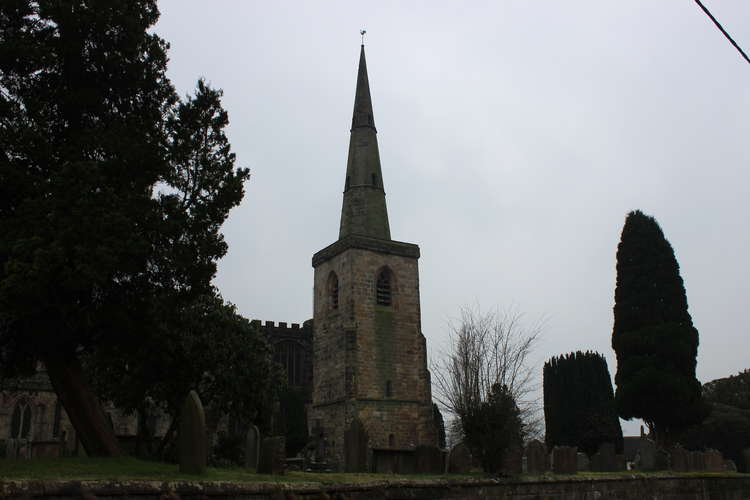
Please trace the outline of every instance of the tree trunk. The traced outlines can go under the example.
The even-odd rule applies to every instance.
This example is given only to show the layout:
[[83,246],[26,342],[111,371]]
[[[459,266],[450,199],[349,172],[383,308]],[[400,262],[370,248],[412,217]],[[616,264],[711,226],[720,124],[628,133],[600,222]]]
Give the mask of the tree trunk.
[[82,370],[80,362],[76,357],[64,358],[50,356],[43,360],[51,383],[75,430],[78,438],[81,442],[88,456],[103,456],[107,457],[120,456],[120,450],[113,430],[110,426],[98,399],[86,382]]

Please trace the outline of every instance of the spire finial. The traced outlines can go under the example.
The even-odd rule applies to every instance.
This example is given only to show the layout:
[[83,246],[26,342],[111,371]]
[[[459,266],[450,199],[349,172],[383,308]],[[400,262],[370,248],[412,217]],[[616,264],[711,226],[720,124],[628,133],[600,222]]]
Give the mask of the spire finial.
[[361,37],[361,43],[364,47],[364,37],[366,33],[366,31],[365,29],[361,29],[360,31]]

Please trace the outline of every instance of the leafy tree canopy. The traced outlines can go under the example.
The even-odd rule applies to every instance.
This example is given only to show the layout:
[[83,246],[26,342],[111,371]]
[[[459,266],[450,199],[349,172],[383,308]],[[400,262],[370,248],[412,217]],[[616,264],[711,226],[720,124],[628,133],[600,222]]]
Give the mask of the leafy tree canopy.
[[700,398],[700,384],[695,377],[698,335],[688,311],[685,290],[673,250],[655,219],[638,211],[628,213],[617,252],[617,283],[615,293],[614,322],[612,345],[617,355],[618,367],[615,379],[617,386],[616,403],[620,416],[627,419],[641,417],[656,433],[658,440],[667,441],[672,431],[685,427],[703,418],[705,411]]
[[600,353],[578,351],[573,353],[552,358],[545,363],[543,371],[543,382],[546,440],[548,448],[556,446],[576,446],[582,451],[590,455],[596,452],[601,443],[611,443],[621,452],[623,444],[622,431],[614,404],[614,394],[606,361]]
[[160,15],[154,0],[92,0],[76,2],[9,0],[0,4],[0,235],[0,368],[6,376],[30,372],[36,360],[44,361],[51,380],[89,455],[117,455],[117,446],[80,368],[80,354],[120,346],[124,357],[149,334],[166,328],[161,323],[176,318],[161,311],[182,311],[200,297],[213,294],[210,282],[227,247],[219,230],[230,209],[241,201],[247,170],[234,168],[234,159],[223,131],[229,120],[220,103],[221,93],[199,81],[195,96],[180,101],[166,75],[168,43],[148,31]]

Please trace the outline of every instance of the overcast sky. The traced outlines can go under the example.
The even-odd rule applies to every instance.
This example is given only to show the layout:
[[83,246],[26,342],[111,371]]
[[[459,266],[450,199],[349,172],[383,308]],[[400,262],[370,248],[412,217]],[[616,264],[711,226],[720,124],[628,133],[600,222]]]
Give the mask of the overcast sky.
[[[543,337],[534,356],[539,365],[550,356],[588,348],[605,354],[613,377],[617,365],[610,345],[617,245],[626,213],[636,208],[656,217],[676,253],[700,341],[697,374],[702,383],[749,368],[750,232],[748,222],[750,147],[750,68],[692,0],[637,1],[342,2],[201,1],[160,1],[162,17],[155,31],[171,44],[169,74],[181,94],[191,92],[199,76],[225,91],[223,103],[231,118],[228,133],[238,165],[252,169],[245,198],[223,227],[230,251],[220,263],[216,285],[245,317],[298,323],[312,317],[313,253],[337,240],[360,40],[359,28],[367,29],[366,52],[392,237],[421,246],[420,273],[423,332],[433,355],[446,345],[447,323],[467,304],[487,310],[516,308],[530,324],[544,320]],[[750,47],[750,3],[746,0],[703,1],[746,52]],[[626,434],[637,433],[637,422],[625,425]]]

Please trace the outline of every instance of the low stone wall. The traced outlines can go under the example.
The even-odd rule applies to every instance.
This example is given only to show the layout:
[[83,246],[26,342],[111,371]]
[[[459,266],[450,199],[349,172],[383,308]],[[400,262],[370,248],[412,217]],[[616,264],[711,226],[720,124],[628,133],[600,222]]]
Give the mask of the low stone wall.
[[627,500],[750,500],[750,475],[741,474],[723,475],[634,475],[625,476],[556,478],[552,477],[539,477],[496,479],[465,479],[383,480],[343,484],[297,483],[269,483],[171,482],[147,481],[110,482],[98,481],[67,482],[0,479],[0,500],[28,500],[32,498],[51,500],[233,500],[363,500],[390,499],[433,500],[440,499],[463,500]]

